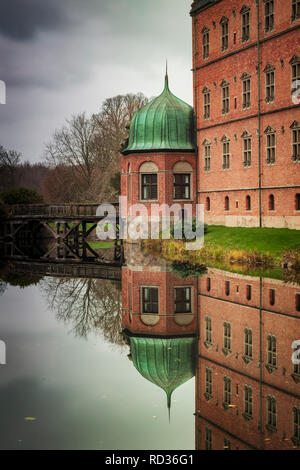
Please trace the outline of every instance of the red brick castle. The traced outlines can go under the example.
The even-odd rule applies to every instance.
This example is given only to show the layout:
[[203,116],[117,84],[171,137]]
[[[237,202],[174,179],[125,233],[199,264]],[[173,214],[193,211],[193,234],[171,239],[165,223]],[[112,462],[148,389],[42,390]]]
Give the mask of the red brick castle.
[[199,0],[193,2],[191,10],[193,38],[194,109],[174,96],[169,89],[167,76],[163,93],[136,113],[131,123],[129,140],[121,161],[121,194],[127,196],[130,204],[141,202],[147,205],[154,203],[199,203],[205,206],[205,223],[233,226],[300,228],[300,98],[298,90],[300,86],[300,1],[258,0]]

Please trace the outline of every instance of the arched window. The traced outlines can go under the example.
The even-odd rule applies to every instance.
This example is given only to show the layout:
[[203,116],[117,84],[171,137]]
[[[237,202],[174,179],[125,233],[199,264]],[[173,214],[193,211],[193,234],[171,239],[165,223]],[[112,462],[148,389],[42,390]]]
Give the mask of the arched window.
[[180,161],[175,164],[173,168],[173,196],[174,200],[188,200],[192,198],[191,193],[192,195],[192,180],[193,168],[189,163],[184,161]]
[[246,197],[246,210],[249,211],[251,210],[251,198],[248,194]]
[[270,211],[274,211],[275,209],[275,199],[273,194],[269,195],[269,209]]
[[296,203],[295,206],[296,210],[299,211],[300,211],[300,194],[298,193],[296,194],[295,203]]
[[140,167],[139,171],[140,173],[140,200],[158,200],[158,168],[156,164],[152,162],[144,162]]
[[206,199],[206,211],[210,211],[210,206],[211,208],[210,203],[210,199],[208,196]]
[[227,195],[225,198],[225,211],[229,211],[230,207],[229,201],[229,197]]

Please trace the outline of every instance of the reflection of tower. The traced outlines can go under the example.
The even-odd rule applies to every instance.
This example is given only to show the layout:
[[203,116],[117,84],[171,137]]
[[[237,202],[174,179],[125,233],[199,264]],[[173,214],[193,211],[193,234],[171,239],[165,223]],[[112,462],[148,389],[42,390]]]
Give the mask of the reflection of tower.
[[155,259],[151,256],[142,254],[137,246],[134,245],[127,249],[126,257],[128,265],[122,268],[122,326],[130,347],[130,356],[134,365],[143,377],[160,387],[166,392],[168,409],[170,410],[172,392],[178,387],[194,376],[195,372],[196,339],[197,319],[196,305],[197,297],[197,281],[193,279],[180,279],[171,272],[169,267],[164,261]]
[[198,347],[199,357],[196,374],[196,449],[291,449],[300,447],[300,366],[292,363],[292,342],[300,337],[300,290],[299,286],[285,284],[281,281],[263,278],[244,276],[217,270],[210,270],[207,275],[199,279],[199,342]]

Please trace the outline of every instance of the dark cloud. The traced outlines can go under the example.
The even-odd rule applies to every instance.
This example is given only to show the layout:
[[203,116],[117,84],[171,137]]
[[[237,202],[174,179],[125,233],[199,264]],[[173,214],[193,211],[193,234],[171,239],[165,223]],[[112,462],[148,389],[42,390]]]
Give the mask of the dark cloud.
[[31,40],[40,30],[55,30],[68,22],[67,16],[62,8],[54,1],[28,0],[1,0],[0,7],[0,32],[2,35],[15,40]]

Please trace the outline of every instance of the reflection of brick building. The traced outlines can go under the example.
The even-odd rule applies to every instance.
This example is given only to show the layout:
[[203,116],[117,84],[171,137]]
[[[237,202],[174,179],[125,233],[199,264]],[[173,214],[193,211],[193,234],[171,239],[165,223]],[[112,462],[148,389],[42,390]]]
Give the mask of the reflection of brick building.
[[299,38],[300,16],[300,1],[254,0],[195,0],[192,6],[193,39],[194,103],[197,125],[198,165],[199,169],[198,180],[199,202],[206,205],[206,220],[208,224],[254,226],[285,227],[300,229],[300,113],[299,100],[292,101],[292,93],[300,79],[300,43]]
[[124,333],[127,337],[130,348],[130,356],[134,365],[141,375],[166,391],[168,408],[171,406],[171,394],[179,386],[194,376],[195,370],[197,318],[197,281],[193,279],[180,280],[170,271],[170,267],[162,260],[158,260],[150,256],[144,256],[137,245],[125,246],[127,265],[122,268],[122,326]]
[[221,449],[225,447],[235,449],[269,448],[274,449],[291,449],[300,445],[300,367],[292,364],[292,342],[300,338],[300,286],[287,286],[280,281],[250,277],[212,270],[199,280],[199,342],[198,347],[199,359],[196,377],[196,449]]

